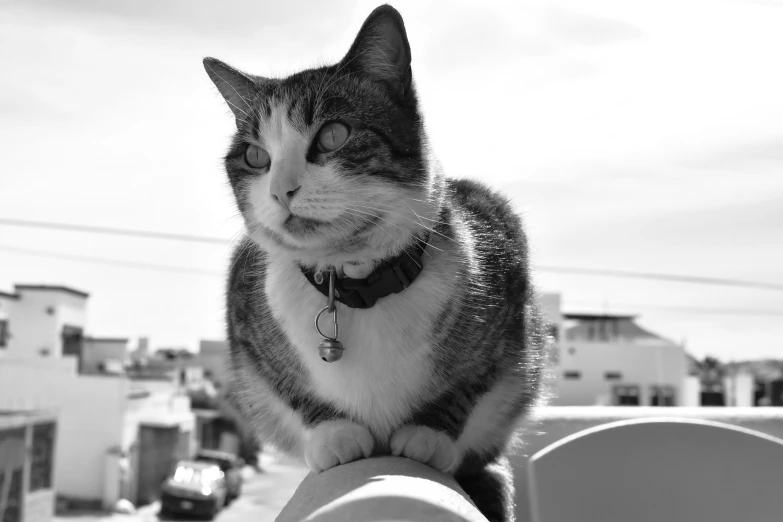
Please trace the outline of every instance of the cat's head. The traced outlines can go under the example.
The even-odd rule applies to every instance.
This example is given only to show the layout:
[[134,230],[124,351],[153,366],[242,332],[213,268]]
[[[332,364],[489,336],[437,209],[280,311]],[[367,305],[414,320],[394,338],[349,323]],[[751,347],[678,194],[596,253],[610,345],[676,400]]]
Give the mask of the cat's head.
[[336,65],[306,70],[278,80],[245,74],[213,58],[205,58],[204,67],[236,117],[237,131],[224,162],[237,203],[252,237],[268,249],[287,252],[307,263],[362,263],[368,259],[387,256],[422,232],[425,219],[431,219],[432,175],[411,69],[411,52],[401,15],[390,6],[380,6],[368,16],[346,56]]

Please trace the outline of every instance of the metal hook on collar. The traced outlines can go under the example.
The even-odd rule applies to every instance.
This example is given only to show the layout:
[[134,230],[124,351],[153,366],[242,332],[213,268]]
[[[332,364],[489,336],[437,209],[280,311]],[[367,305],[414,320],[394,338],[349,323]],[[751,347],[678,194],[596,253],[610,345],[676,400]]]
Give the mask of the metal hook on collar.
[[[327,306],[321,309],[316,315],[314,321],[314,325],[317,332],[323,339],[318,348],[322,360],[329,362],[333,362],[341,358],[344,350],[342,343],[337,340],[338,333],[337,310],[335,304],[335,285],[336,273],[333,267],[330,271],[329,292],[327,300]],[[332,313],[333,319],[333,337],[326,336],[321,330],[319,324],[319,320],[322,314],[327,311]]]
[[317,332],[320,335],[326,340],[336,341],[338,336],[338,331],[337,314],[336,307],[333,307],[332,313],[333,319],[333,329],[334,333],[331,337],[324,334],[321,330],[319,324],[319,320],[321,316],[324,312],[328,311],[329,307],[328,306],[323,308],[319,311],[315,317],[314,325]]

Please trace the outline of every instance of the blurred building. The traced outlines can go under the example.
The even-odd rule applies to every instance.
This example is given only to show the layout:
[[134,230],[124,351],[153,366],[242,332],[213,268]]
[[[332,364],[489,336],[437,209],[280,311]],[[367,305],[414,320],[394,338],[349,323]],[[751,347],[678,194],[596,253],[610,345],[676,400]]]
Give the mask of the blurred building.
[[198,363],[204,370],[205,376],[211,380],[216,386],[221,387],[226,384],[227,372],[226,362],[228,355],[228,341],[222,340],[200,340],[200,348],[197,357]]
[[15,285],[15,292],[0,295],[0,319],[5,337],[0,356],[0,411],[24,412],[46,410],[54,411],[57,425],[53,477],[54,489],[58,497],[76,505],[92,504],[110,507],[120,498],[145,503],[154,499],[163,480],[177,459],[190,456],[197,448],[195,418],[190,408],[190,400],[173,375],[164,373],[150,376],[140,372],[130,377],[121,369],[127,354],[127,340],[85,337],[87,293],[61,286],[31,285]]
[[129,362],[129,353],[128,349],[129,341],[127,338],[109,338],[85,337],[83,344],[81,358],[79,368],[79,372],[87,374],[119,374],[124,372],[126,367]]
[[52,519],[54,504],[53,474],[55,453],[56,419],[50,412],[33,411],[15,412],[0,410],[0,521],[9,522],[47,522]]
[[61,286],[35,285],[15,285],[15,293],[0,293],[0,320],[4,322],[5,338],[4,346],[0,347],[0,352],[8,356],[37,354],[43,357],[70,355],[80,356],[86,313],[86,301],[89,296],[87,293]]
[[545,294],[541,300],[544,313],[552,324],[550,333],[556,340],[556,348],[552,358],[554,376],[552,405],[573,406],[605,405],[676,406],[685,404],[687,365],[686,354],[682,346],[643,328],[636,323],[636,315],[562,313],[558,294]]

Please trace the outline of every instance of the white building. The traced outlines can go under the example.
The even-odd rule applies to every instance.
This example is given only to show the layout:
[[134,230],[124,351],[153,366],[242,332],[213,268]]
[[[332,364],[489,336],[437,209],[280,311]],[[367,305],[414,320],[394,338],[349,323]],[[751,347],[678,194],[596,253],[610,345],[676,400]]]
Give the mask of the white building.
[[557,341],[557,347],[552,363],[554,396],[550,403],[556,406],[621,405],[672,406],[684,405],[687,401],[686,378],[686,355],[682,346],[642,328],[635,321],[636,317],[631,315],[595,314],[563,314],[560,310],[560,300],[557,294],[547,294],[542,300],[545,315],[554,325],[552,332]]
[[[0,319],[5,336],[0,357],[0,411],[54,410],[57,420],[54,477],[54,488],[58,496],[79,501],[92,501],[110,508],[120,497],[147,502],[153,499],[174,459],[189,456],[195,448],[195,420],[188,397],[183,394],[173,378],[131,379],[124,375],[98,375],[79,371],[82,364],[98,370],[101,364],[97,357],[102,353],[112,360],[124,356],[127,344],[124,340],[106,339],[85,343],[86,302],[89,294],[61,286],[17,285],[13,294],[0,293]],[[95,348],[91,356],[85,357],[85,346]]]

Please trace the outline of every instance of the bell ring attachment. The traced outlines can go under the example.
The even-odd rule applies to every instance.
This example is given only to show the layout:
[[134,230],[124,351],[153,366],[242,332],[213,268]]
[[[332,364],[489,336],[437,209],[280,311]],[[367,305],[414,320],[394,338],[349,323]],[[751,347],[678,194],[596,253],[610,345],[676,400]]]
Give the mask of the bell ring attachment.
[[336,312],[336,306],[332,309],[334,332],[332,337],[327,336],[322,332],[318,323],[320,316],[325,312],[329,310],[329,305],[319,311],[315,318],[315,328],[318,334],[322,336],[323,340],[319,344],[318,348],[321,359],[327,362],[334,362],[338,360],[342,357],[344,350],[343,344],[337,339],[338,335],[338,326]]
[[319,345],[318,349],[321,359],[326,362],[334,362],[338,360],[342,357],[344,350],[342,343],[338,340],[334,339],[324,339]]

